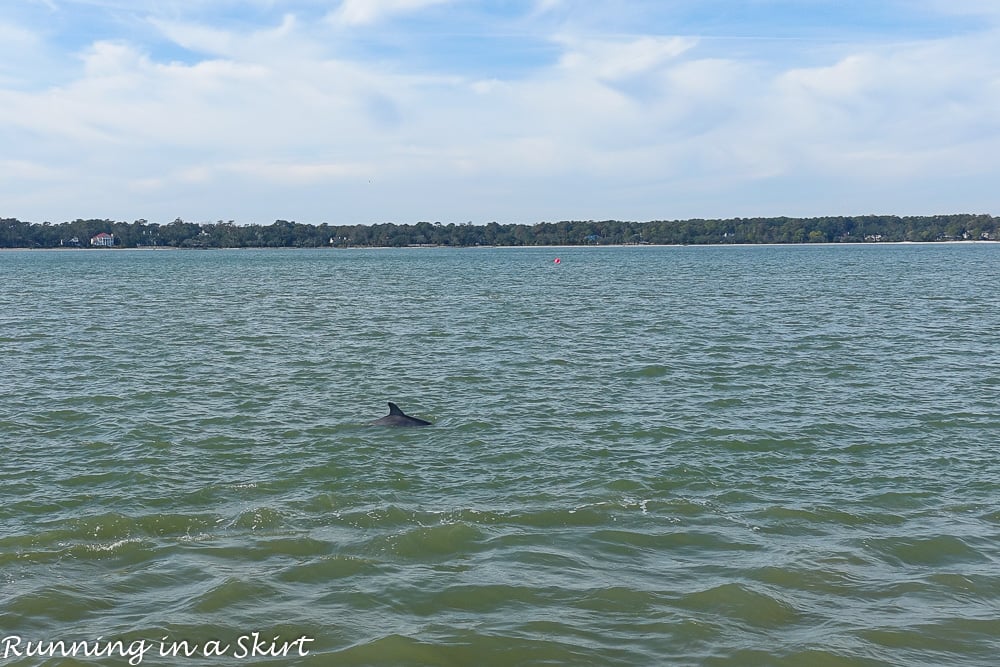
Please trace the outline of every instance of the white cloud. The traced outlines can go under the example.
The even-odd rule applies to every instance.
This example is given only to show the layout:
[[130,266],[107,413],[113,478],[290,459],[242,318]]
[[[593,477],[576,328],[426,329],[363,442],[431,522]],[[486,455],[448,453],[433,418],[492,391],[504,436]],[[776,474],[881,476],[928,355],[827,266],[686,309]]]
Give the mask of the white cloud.
[[[1000,143],[1000,124],[994,110],[1000,109],[1000,77],[992,64],[997,62],[996,48],[984,43],[962,39],[894,45],[874,50],[859,50],[827,66],[792,69],[776,72],[755,95],[745,99],[743,111],[712,130],[704,139],[714,148],[712,166],[739,179],[741,172],[749,182],[776,182],[807,177],[818,183],[838,181],[864,189],[880,184],[884,195],[900,203],[901,192],[934,187],[944,196],[957,179],[997,166],[996,151]],[[966,211],[967,204],[954,200],[944,207]]]
[[[64,85],[25,90],[0,84],[1,199],[21,208],[11,213],[40,219],[77,216],[265,220],[281,217],[305,221],[522,220],[569,217],[636,218],[797,213],[801,183],[811,183],[814,195],[828,183],[850,193],[864,191],[885,210],[901,211],[909,191],[940,198],[936,210],[968,210],[949,185],[1000,171],[1000,41],[992,31],[960,38],[824,48],[834,56],[813,55],[816,64],[767,58],[726,58],[705,41],[648,35],[591,37],[565,30],[551,41],[559,50],[555,57],[506,78],[485,67],[481,77],[423,70],[408,62],[345,57],[352,51],[329,46],[350,32],[287,15],[276,25],[246,29],[164,20],[154,22],[166,39],[201,56],[184,62],[160,56],[124,39],[95,41],[78,54],[76,75]],[[426,1],[341,4],[341,26],[363,24],[430,5]],[[861,199],[842,203],[850,210],[812,210],[816,215],[877,208]]]
[[57,177],[66,176],[60,170],[47,164],[29,160],[10,160],[2,159],[0,163],[0,178],[8,182],[15,181],[33,181],[44,182]]
[[563,37],[558,40],[567,48],[560,61],[560,66],[570,71],[582,71],[608,81],[614,81],[650,72],[661,67],[695,46],[697,41],[689,38],[669,37],[644,37],[614,40],[583,40],[571,37]]
[[348,26],[370,25],[378,22],[390,16],[400,14],[417,11],[435,5],[444,4],[453,0],[342,0],[340,7],[330,14],[329,18],[334,24]]
[[314,162],[298,163],[285,163],[254,160],[227,164],[221,167],[225,170],[267,183],[295,186],[316,184],[342,180],[358,181],[365,178],[370,178],[376,171],[372,165],[361,163],[340,162],[318,163]]
[[156,18],[148,19],[167,39],[188,50],[219,57],[245,60],[273,59],[277,53],[284,57],[307,57],[313,54],[303,52],[310,47],[308,43],[295,38],[301,28],[294,14],[286,14],[277,27],[263,27],[248,31],[238,32],[220,27]]
[[38,39],[35,33],[20,26],[8,23],[0,22],[0,44],[17,48],[23,48],[26,46],[34,46],[38,43]]
[[529,16],[532,18],[536,18],[544,14],[557,10],[564,4],[564,0],[536,0]]
[[26,73],[39,68],[45,57],[43,43],[41,37],[38,33],[17,24],[0,21],[0,86],[10,86],[21,85],[26,78]]

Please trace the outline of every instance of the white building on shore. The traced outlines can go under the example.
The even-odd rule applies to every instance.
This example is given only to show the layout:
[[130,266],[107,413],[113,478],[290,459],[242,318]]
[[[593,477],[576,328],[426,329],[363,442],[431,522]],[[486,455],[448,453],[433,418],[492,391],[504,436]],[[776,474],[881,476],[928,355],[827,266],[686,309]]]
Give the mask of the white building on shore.
[[102,232],[91,238],[90,243],[92,246],[103,247],[114,247],[114,235]]

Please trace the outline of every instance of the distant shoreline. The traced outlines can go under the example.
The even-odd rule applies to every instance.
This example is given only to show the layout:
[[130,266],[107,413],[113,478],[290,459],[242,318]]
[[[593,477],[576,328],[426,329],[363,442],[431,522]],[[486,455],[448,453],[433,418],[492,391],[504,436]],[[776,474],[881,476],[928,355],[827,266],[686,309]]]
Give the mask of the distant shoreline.
[[796,218],[789,217],[632,221],[612,220],[567,220],[558,222],[463,224],[433,222],[358,224],[354,225],[304,224],[280,219],[269,225],[216,222],[193,223],[178,219],[166,224],[137,220],[132,223],[95,219],[58,223],[34,223],[11,219],[0,219],[0,248],[115,247],[159,249],[171,248],[402,247],[560,247],[651,245],[799,245],[803,244],[989,241],[1000,241],[1000,219],[987,214],[959,214],[924,216],[879,215]]
[[911,245],[929,246],[948,245],[1000,245],[1000,240],[984,240],[899,241],[875,241],[756,243],[713,243],[657,244],[653,243],[533,245],[470,245],[466,246],[446,245],[368,246],[251,246],[195,247],[158,246],[114,247],[0,247],[0,252],[111,252],[134,251],[149,252],[251,250],[310,250],[348,251],[357,250],[367,251],[382,250],[424,250],[447,249],[453,250],[524,249],[566,249],[651,248],[711,248],[796,247],[894,246]]

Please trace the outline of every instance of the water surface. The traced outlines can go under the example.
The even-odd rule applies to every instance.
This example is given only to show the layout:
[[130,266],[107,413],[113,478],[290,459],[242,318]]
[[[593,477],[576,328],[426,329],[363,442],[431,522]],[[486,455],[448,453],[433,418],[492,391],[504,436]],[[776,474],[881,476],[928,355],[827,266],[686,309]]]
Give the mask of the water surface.
[[[997,415],[1000,245],[940,245],[634,248],[3,252],[0,262],[0,639],[148,642],[141,664],[462,665],[993,665],[1000,650],[1000,419]],[[306,657],[239,659],[237,651],[254,631],[267,640],[308,637]],[[436,425],[422,429],[377,429],[364,424],[385,414],[388,400]],[[2,665],[127,665],[122,657],[3,657]],[[182,641],[199,650],[189,657],[161,657],[158,651]]]

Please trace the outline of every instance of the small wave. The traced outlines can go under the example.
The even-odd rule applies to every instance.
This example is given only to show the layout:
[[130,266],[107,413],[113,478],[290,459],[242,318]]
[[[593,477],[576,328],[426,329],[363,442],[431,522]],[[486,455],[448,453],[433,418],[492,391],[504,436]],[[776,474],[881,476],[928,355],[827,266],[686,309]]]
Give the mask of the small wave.
[[459,555],[478,550],[485,534],[476,527],[465,523],[451,523],[410,529],[391,535],[378,537],[371,541],[367,548],[379,552],[388,552],[398,557],[421,560],[438,557]]
[[960,599],[994,601],[1000,597],[1000,575],[990,574],[968,574],[946,573],[936,573],[928,576],[928,581],[939,586],[946,592]]
[[606,613],[649,614],[663,603],[661,596],[654,592],[646,590],[638,590],[622,586],[615,586],[593,590],[589,592],[580,600],[575,603],[575,607]]
[[621,530],[610,530],[606,529],[593,532],[589,539],[602,543],[608,547],[619,548],[624,547],[646,549],[659,552],[664,551],[690,550],[694,552],[710,551],[714,552],[753,551],[761,548],[755,544],[729,540],[716,533],[693,531],[663,532],[651,533]]
[[773,596],[757,591],[738,583],[729,583],[683,596],[678,602],[680,607],[696,611],[719,613],[756,627],[776,627],[791,624],[800,620],[800,614],[791,604]]
[[389,528],[426,523],[436,523],[440,521],[440,515],[432,515],[427,513],[404,509],[394,505],[363,510],[339,512],[335,518],[339,521],[355,528],[369,529],[376,528]]
[[875,494],[867,498],[863,501],[870,506],[895,510],[905,510],[920,509],[927,506],[931,502],[935,501],[936,495],[930,492],[901,492],[891,491]]
[[860,636],[878,646],[885,647],[887,653],[898,656],[902,653],[916,654],[916,653],[935,655],[935,664],[996,665],[996,642],[969,642],[966,637],[996,637],[1000,629],[1000,621],[993,619],[962,619],[952,618],[930,623],[900,627],[878,627],[860,631]]
[[78,621],[102,613],[107,613],[115,607],[113,601],[105,598],[93,591],[76,584],[49,586],[13,597],[5,601],[4,609],[5,613],[32,619],[37,622],[43,619],[51,619],[62,623]]
[[540,548],[533,538],[518,533],[499,536],[489,541],[490,548],[502,553],[504,560],[535,571],[540,570],[550,570],[565,573],[579,572],[582,576],[590,572],[593,565],[590,559],[578,553],[557,550],[553,548]]
[[667,376],[671,371],[671,369],[662,365],[654,364],[631,369],[618,374],[622,377],[627,378],[653,378]]
[[784,507],[772,507],[753,515],[754,519],[763,522],[769,521],[778,524],[769,526],[768,532],[787,532],[793,534],[802,529],[803,525],[816,529],[818,535],[827,531],[819,528],[834,529],[846,526],[850,527],[879,525],[884,526],[895,526],[903,523],[905,518],[895,514],[880,512],[851,513],[845,510],[826,507],[806,508]]
[[547,509],[528,512],[516,512],[505,516],[505,522],[525,526],[545,528],[592,526],[605,525],[610,520],[607,510],[601,507],[589,506],[590,507]]
[[859,580],[846,573],[830,567],[814,568],[780,566],[767,566],[748,571],[748,577],[765,585],[814,593],[820,593],[834,595],[842,595],[849,594],[857,588]]
[[423,667],[454,667],[460,665],[476,665],[482,667],[507,667],[511,665],[573,665],[628,664],[626,651],[620,648],[595,648],[569,638],[564,642],[548,638],[532,638],[520,636],[494,635],[471,631],[458,632],[458,636],[438,640],[433,643],[398,634],[383,636],[328,655],[328,664],[349,666],[392,665],[419,665]]
[[138,517],[134,519],[137,529],[143,534],[160,537],[197,535],[211,530],[218,524],[218,517],[210,514],[152,514]]
[[276,510],[265,507],[259,507],[253,509],[247,510],[239,514],[231,525],[234,527],[252,530],[263,530],[276,528],[281,526],[284,521],[284,516]]
[[99,557],[112,556],[121,556],[130,554],[137,554],[151,549],[154,544],[139,538],[126,538],[108,543],[98,543],[74,545],[67,550],[68,554],[76,556],[95,556]]
[[994,511],[990,511],[983,514],[980,517],[981,520],[991,523],[994,523],[1000,525],[1000,510],[996,510]]
[[104,514],[70,520],[65,527],[60,526],[44,532],[39,538],[38,543],[50,543],[62,541],[92,540],[122,540],[130,537],[139,529],[135,519],[119,513],[106,513]]
[[264,603],[279,596],[276,589],[258,579],[247,581],[236,578],[228,578],[223,582],[213,587],[196,598],[191,605],[192,609],[199,613],[212,613],[238,605],[244,606]]
[[710,400],[705,403],[705,406],[714,410],[719,410],[727,408],[739,407],[746,402],[744,398],[737,398],[718,398]]
[[421,594],[411,600],[409,605],[415,614],[422,616],[432,616],[444,610],[458,610],[480,614],[486,614],[512,608],[540,608],[552,603],[554,596],[557,600],[565,597],[561,591],[524,585],[496,584],[460,584],[446,587],[442,590]]
[[367,558],[345,555],[331,555],[310,562],[289,567],[279,573],[278,578],[285,582],[304,583],[319,583],[369,573],[374,573],[377,569],[376,561]]
[[508,511],[504,512],[468,508],[443,511],[411,510],[392,505],[360,511],[338,512],[335,519],[352,527],[364,529],[409,527],[415,525],[424,527],[444,524],[463,523],[471,525],[492,525],[499,524],[546,528],[605,525],[610,520],[609,509],[638,506],[638,504],[618,503],[600,503],[581,507],[549,508],[527,511]]
[[217,519],[213,515],[153,514],[134,517],[118,513],[108,513],[99,515],[71,520],[66,528],[56,528],[42,535],[41,540],[62,541],[95,539],[102,540],[119,540],[137,536],[157,537],[186,535],[209,529],[216,523]]
[[781,654],[770,650],[740,649],[726,655],[716,657],[709,663],[714,667],[745,667],[749,665],[766,665],[770,667],[800,667],[810,665],[826,667],[887,667],[898,662],[875,661],[868,656],[869,651],[858,653],[839,651],[824,647],[803,649]]
[[106,513],[56,523],[46,530],[37,531],[29,535],[14,535],[0,540],[0,564],[17,562],[28,563],[44,563],[57,561],[66,557],[89,559],[123,558],[131,562],[138,562],[154,554],[156,544],[166,538],[188,539],[193,535],[200,535],[212,529],[216,522],[215,516],[206,515],[156,514],[133,517],[118,513]]
[[0,555],[0,565],[27,564],[35,565],[56,563],[67,558],[83,560],[99,560],[114,559],[128,563],[139,563],[153,557],[156,551],[154,542],[136,537],[120,539],[108,542],[59,543],[48,546],[31,545],[13,552],[8,552]]
[[331,549],[331,544],[325,541],[319,540],[304,536],[297,537],[280,537],[258,541],[256,545],[259,549],[278,555],[303,558],[327,555]]
[[959,538],[951,535],[942,535],[925,538],[912,538],[904,537],[871,539],[866,541],[867,546],[878,554],[885,560],[894,564],[933,566],[940,566],[958,563],[985,562],[990,561],[989,557]]

